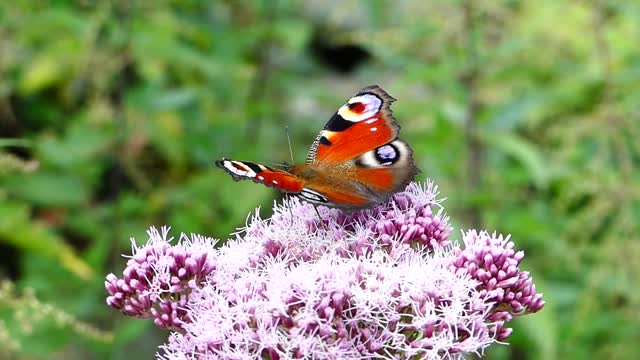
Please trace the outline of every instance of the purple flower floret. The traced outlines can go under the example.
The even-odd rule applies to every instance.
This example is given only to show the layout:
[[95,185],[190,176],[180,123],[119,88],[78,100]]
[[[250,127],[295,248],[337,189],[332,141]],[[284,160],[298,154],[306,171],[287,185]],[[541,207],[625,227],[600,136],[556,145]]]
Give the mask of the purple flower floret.
[[463,234],[463,247],[448,240],[452,230],[437,195],[437,187],[429,182],[423,185],[413,183],[385,203],[372,209],[346,214],[339,210],[319,207],[321,219],[311,205],[290,199],[274,207],[273,217],[263,220],[256,213],[241,232],[216,250],[213,240],[195,235],[190,238],[183,235],[179,243],[171,246],[167,240],[167,229],[149,231],[150,240],[144,247],[135,248],[121,279],[112,274],[107,277],[108,304],[130,316],[153,318],[156,325],[173,330],[157,357],[161,359],[225,359],[248,358],[283,359],[313,358],[324,359],[397,358],[460,359],[469,354],[481,354],[487,346],[506,339],[512,331],[504,325],[514,317],[539,311],[544,304],[528,273],[518,269],[523,256],[508,238],[472,230]]
[[542,294],[536,293],[536,289],[529,272],[520,270],[519,266],[524,256],[524,251],[514,251],[515,244],[509,238],[483,231],[470,230],[463,234],[464,249],[458,246],[454,248],[456,259],[452,266],[455,271],[465,272],[480,283],[477,289],[489,301],[494,303],[489,319],[496,322],[496,340],[505,340],[511,333],[512,329],[503,327],[504,323],[511,320],[513,316],[538,312],[544,305]]
[[392,237],[399,237],[403,244],[414,246],[415,245],[425,246],[433,250],[436,246],[446,247],[451,243],[447,240],[453,229],[448,223],[449,219],[441,205],[441,200],[436,199],[438,193],[437,188],[431,181],[423,185],[416,183],[411,183],[404,192],[395,194],[391,200],[372,209],[358,212],[348,215],[341,213],[347,227],[352,227],[356,224],[363,225],[372,231],[372,236],[379,236],[382,243],[388,243]]
[[186,309],[191,292],[201,286],[204,278],[216,268],[216,257],[213,239],[195,235],[190,239],[183,233],[180,243],[172,246],[167,239],[169,229],[163,226],[161,234],[154,227],[148,231],[149,240],[146,246],[138,248],[132,238],[132,247],[134,254],[128,261],[121,280],[112,273],[107,276],[105,286],[109,294],[107,304],[119,310],[125,315],[142,318],[154,318],[154,323],[160,327],[170,329],[180,329],[184,323],[189,321],[189,314]]

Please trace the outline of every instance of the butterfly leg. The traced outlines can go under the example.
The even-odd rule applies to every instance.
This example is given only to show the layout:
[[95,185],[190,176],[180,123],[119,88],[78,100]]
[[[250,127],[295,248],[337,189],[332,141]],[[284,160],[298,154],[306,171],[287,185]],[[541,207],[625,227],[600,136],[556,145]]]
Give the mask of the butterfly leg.
[[320,222],[321,223],[323,223],[323,220],[316,205],[314,204],[312,204],[314,208]]
[[[294,216],[292,208],[292,206],[289,206],[289,210],[291,217],[291,224],[293,224],[295,219]],[[287,193],[285,195],[290,204],[291,204],[292,198],[291,194]]]

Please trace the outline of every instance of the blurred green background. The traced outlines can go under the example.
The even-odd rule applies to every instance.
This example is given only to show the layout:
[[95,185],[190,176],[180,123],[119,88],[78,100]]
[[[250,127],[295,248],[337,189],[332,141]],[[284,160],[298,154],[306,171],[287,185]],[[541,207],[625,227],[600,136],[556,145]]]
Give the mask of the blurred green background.
[[151,358],[167,335],[147,321],[125,318],[105,305],[104,275],[123,270],[131,235],[143,241],[148,225],[172,225],[174,232],[200,233],[225,239],[260,204],[266,217],[276,192],[249,182],[237,183],[212,163],[221,157],[270,162],[290,160],[284,128],[289,126],[295,159],[302,162],[315,135],[338,107],[364,85],[379,84],[398,100],[392,108],[402,127],[401,137],[413,145],[421,176],[436,180],[455,228],[477,227],[512,234],[518,248],[526,250],[524,267],[531,271],[548,304],[540,313],[516,320],[510,346],[493,346],[487,359],[637,359],[640,340],[640,51],[640,1],[501,0],[493,1],[374,0],[370,1],[119,1],[34,1],[2,1],[0,9],[0,279],[11,280],[0,288],[0,359],[116,359]]

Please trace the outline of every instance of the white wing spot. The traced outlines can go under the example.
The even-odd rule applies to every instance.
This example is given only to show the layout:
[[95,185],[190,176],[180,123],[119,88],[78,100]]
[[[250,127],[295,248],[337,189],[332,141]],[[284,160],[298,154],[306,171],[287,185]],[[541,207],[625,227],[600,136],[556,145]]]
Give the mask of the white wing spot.
[[276,180],[272,180],[272,183],[276,185],[278,184],[278,181]]
[[371,118],[373,119],[366,120],[365,123],[366,124],[370,124],[378,120],[377,118]]
[[[223,162],[223,166],[233,174],[244,177],[248,177],[251,178],[255,177],[256,173],[243,163],[235,161],[228,161],[224,163]],[[241,169],[237,167],[241,167],[243,169]]]
[[262,181],[263,179],[264,181],[264,177],[262,176],[258,176],[258,179]]
[[374,127],[369,130],[373,132],[374,132],[378,130],[376,127]]
[[306,200],[311,202],[322,203],[327,203],[328,199],[320,193],[319,193],[305,188],[298,194]]

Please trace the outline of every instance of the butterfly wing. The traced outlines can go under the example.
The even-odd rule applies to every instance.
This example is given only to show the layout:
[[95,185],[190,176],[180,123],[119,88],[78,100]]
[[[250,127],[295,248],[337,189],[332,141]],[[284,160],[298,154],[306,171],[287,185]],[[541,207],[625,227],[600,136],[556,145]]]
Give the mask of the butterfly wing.
[[378,86],[370,86],[361,90],[337,111],[318,135],[307,156],[307,166],[314,167],[321,176],[308,179],[305,188],[325,195],[332,206],[350,209],[366,207],[384,201],[392,194],[403,189],[419,172],[412,157],[412,150],[407,143],[397,138],[400,128],[390,110],[390,104],[396,100]]
[[232,176],[234,180],[253,180],[254,182],[263,184],[270,187],[274,187],[284,192],[297,193],[301,192],[304,187],[304,182],[303,180],[287,171],[271,168],[261,164],[251,162],[223,159],[215,162],[216,165],[224,170]]
[[[305,177],[305,171],[300,169],[313,169],[314,176],[306,177],[303,190],[299,195],[307,201],[348,210],[368,207],[383,202],[396,192],[403,190],[419,171],[413,162],[411,148],[403,141],[396,139],[387,144],[366,152],[356,158],[331,167],[315,164],[300,165],[292,168],[294,174],[300,173],[301,177]],[[304,196],[308,193],[319,194],[311,198]]]

